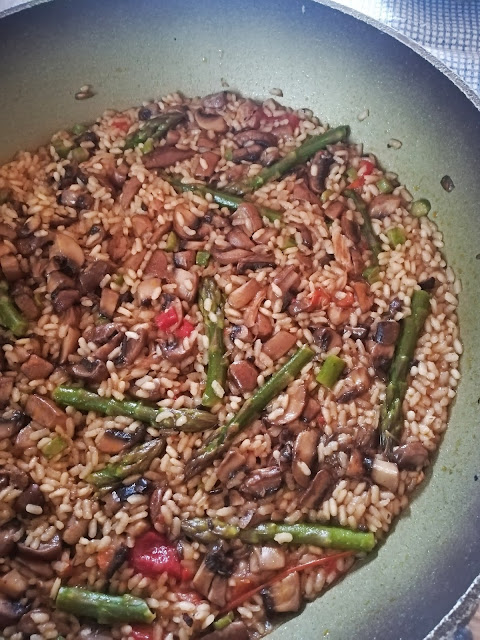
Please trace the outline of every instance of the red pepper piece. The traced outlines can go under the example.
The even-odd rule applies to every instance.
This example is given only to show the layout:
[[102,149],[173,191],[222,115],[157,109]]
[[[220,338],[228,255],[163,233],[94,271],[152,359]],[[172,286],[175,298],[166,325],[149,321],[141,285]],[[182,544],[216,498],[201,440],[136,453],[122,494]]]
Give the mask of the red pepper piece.
[[360,168],[361,174],[362,176],[369,175],[374,171],[375,165],[369,160],[365,159],[365,160],[360,161]]
[[116,119],[112,121],[112,125],[116,128],[126,132],[129,130],[130,126],[130,122],[124,119]]
[[321,287],[317,287],[312,294],[310,306],[311,310],[313,310],[329,304],[331,300],[330,295]]
[[166,572],[167,574],[180,580],[185,579],[185,574],[184,567],[182,567],[178,553],[174,545],[164,536],[152,531],[148,531],[135,541],[135,546],[131,549],[129,563],[137,572],[150,577]]
[[163,331],[167,331],[171,327],[178,321],[177,311],[172,307],[159,314],[155,318],[155,323],[158,328]]
[[136,625],[131,627],[132,629],[129,635],[136,640],[152,640],[153,636],[153,627],[150,625]]
[[349,190],[350,189],[357,189],[363,186],[365,181],[364,177],[363,176],[359,176],[348,185]]
[[334,302],[336,306],[343,308],[348,308],[352,306],[355,300],[354,295],[352,292],[346,292],[346,295],[340,299],[336,297],[335,296]]
[[175,331],[175,336],[179,338],[183,338],[188,337],[190,336],[195,327],[195,326],[186,319],[185,318],[179,328]]

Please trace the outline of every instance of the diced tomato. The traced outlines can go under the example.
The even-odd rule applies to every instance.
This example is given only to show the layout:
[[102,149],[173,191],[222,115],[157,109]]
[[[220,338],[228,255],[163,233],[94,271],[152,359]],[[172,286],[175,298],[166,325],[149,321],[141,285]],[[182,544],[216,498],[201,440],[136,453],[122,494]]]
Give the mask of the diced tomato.
[[365,159],[361,161],[360,162],[360,172],[362,176],[369,175],[374,171],[375,165],[369,160]]
[[341,298],[334,297],[334,301],[335,305],[342,308],[347,308],[352,306],[354,302],[354,294],[351,292],[346,292],[345,296]]
[[311,310],[313,310],[321,307],[326,306],[330,303],[331,299],[330,295],[321,287],[317,287],[312,294],[310,302]]
[[130,125],[129,121],[123,118],[117,118],[119,119],[115,119],[112,121],[112,125],[116,128],[126,132],[130,129]]
[[152,640],[153,636],[153,629],[151,625],[146,625],[141,624],[133,626],[132,625],[132,629],[129,635],[136,640]]
[[288,116],[289,123],[292,127],[294,130],[297,126],[298,127],[300,120],[298,116],[294,113],[289,113]]
[[183,601],[189,602],[196,605],[200,604],[203,600],[201,596],[198,592],[194,591],[178,591],[177,596],[178,600]]
[[129,563],[137,572],[150,577],[163,573],[165,573],[180,580],[186,579],[186,572],[191,573],[182,566],[176,547],[164,536],[154,531],[148,531],[137,539],[130,553]]
[[97,564],[99,568],[103,571],[105,571],[109,565],[113,557],[115,551],[114,547],[107,547],[107,548],[99,552],[97,556]]
[[175,331],[175,336],[179,338],[183,338],[188,337],[190,336],[195,327],[195,326],[186,319],[185,318],[179,328]]
[[178,322],[178,316],[176,310],[172,307],[159,314],[155,318],[155,323],[158,328],[163,331],[166,331],[176,323]]
[[256,581],[250,578],[245,577],[243,578],[237,578],[235,584],[232,588],[230,592],[230,598],[233,600],[242,596],[242,594],[246,593],[252,589],[257,583]]
[[359,188],[363,186],[365,181],[363,175],[359,176],[348,185],[349,190],[350,189],[355,189]]

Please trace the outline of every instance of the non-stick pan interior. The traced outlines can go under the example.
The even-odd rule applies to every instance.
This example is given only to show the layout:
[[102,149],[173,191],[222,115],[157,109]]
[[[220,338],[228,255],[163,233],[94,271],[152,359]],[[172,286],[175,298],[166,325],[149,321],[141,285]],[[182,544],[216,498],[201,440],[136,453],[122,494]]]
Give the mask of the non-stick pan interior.
[[[434,216],[445,236],[446,256],[464,286],[460,299],[461,332],[465,350],[462,362],[463,377],[447,434],[429,478],[377,554],[292,620],[275,631],[274,638],[385,640],[421,640],[442,619],[480,571],[478,466],[480,374],[478,302],[480,298],[480,182],[477,177],[480,160],[480,119],[478,110],[452,82],[406,45],[355,18],[308,0],[203,0],[134,0],[56,0],[15,14],[0,20],[0,102],[1,160],[8,160],[19,147],[34,148],[61,127],[92,119],[107,107],[123,108],[174,90],[200,95],[227,87],[257,98],[268,98],[273,87],[283,89],[282,103],[309,108],[331,125],[351,124],[353,140],[362,141],[388,168],[399,173],[414,195],[430,198]],[[95,97],[84,101],[75,100],[74,94],[85,84],[91,84]],[[440,178],[448,173],[456,187],[450,194],[440,187]],[[391,137],[402,141],[399,151],[386,146]],[[367,108],[370,116],[361,122],[356,117]]]

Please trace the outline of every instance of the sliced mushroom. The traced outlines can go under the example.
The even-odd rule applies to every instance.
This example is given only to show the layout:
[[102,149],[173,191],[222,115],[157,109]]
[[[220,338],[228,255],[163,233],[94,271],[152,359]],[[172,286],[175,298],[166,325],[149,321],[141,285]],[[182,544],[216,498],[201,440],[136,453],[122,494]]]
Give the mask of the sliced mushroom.
[[317,454],[317,449],[319,438],[319,433],[315,430],[311,429],[300,432],[295,441],[293,453],[292,474],[296,482],[303,488],[307,488],[310,483],[312,474],[312,467]]
[[310,203],[319,205],[320,201],[317,195],[312,191],[308,187],[303,180],[295,183],[294,188],[292,194],[295,199],[301,200],[305,200]]
[[342,346],[342,340],[340,336],[336,331],[329,327],[320,327],[314,329],[312,333],[313,335],[314,341],[324,352],[328,352],[332,349],[340,349]]
[[228,302],[234,309],[244,309],[262,288],[260,284],[253,278],[252,278],[231,293],[228,298]]
[[40,315],[40,310],[35,301],[32,290],[22,282],[17,282],[12,286],[11,294],[16,305],[27,319],[28,320],[37,320]]
[[273,304],[277,299],[282,298],[282,311],[287,308],[298,289],[301,279],[299,274],[292,264],[281,269],[274,277],[272,283],[268,288],[267,297]]
[[196,216],[188,207],[180,206],[175,209],[173,216],[173,228],[177,236],[185,240],[192,240],[199,239],[199,236],[197,232],[202,222],[202,218]]
[[369,330],[368,326],[363,325],[359,325],[355,326],[346,325],[343,329],[344,333],[349,333],[352,340],[358,340],[363,341],[367,338]]
[[132,333],[136,334],[135,336],[126,334],[123,338],[122,341],[120,354],[115,359],[115,366],[121,368],[133,365],[142,352],[147,343],[148,335],[148,330],[144,327],[139,327],[127,333]]
[[155,277],[163,279],[168,277],[168,262],[166,253],[162,250],[158,249],[153,252],[151,257],[145,268],[143,273],[144,277]]
[[51,561],[58,559],[62,552],[62,543],[59,535],[55,534],[48,542],[42,543],[36,548],[31,547],[22,542],[17,544],[17,548],[18,554],[24,558],[36,560]]
[[377,323],[373,337],[374,341],[383,345],[394,345],[398,338],[400,330],[400,326],[398,322],[394,321],[381,321]]
[[274,326],[272,318],[263,314],[258,312],[256,322],[252,328],[252,332],[254,336],[260,339],[261,341],[265,340],[271,336],[273,332]]
[[71,372],[74,377],[88,382],[97,383],[104,381],[109,377],[109,372],[104,362],[99,359],[95,359],[83,358],[80,362],[76,363],[71,366]]
[[102,289],[101,297],[99,304],[99,310],[101,314],[109,319],[113,317],[118,306],[120,296],[119,293],[109,288],[106,287]]
[[278,490],[282,483],[282,473],[278,466],[271,466],[252,471],[244,480],[239,487],[240,492],[254,498],[262,498]]
[[162,283],[159,278],[149,278],[142,281],[138,286],[135,295],[137,302],[142,306],[148,306],[152,303],[152,299],[159,297],[157,292],[161,289]]
[[226,91],[223,91],[205,96],[202,100],[202,104],[205,109],[219,110],[225,107],[227,103],[227,96]]
[[284,568],[286,563],[286,557],[285,552],[280,546],[261,545],[263,546],[255,546],[252,551],[250,558],[250,570],[255,573],[266,571],[278,570]]
[[72,514],[66,524],[62,532],[62,536],[63,542],[67,544],[72,546],[78,543],[81,537],[85,536],[88,530],[89,522],[87,519],[81,519],[77,518],[74,514]]
[[11,520],[0,528],[0,556],[3,558],[7,558],[13,551],[17,542],[21,537],[23,533],[23,529],[22,526],[18,520]]
[[364,281],[352,281],[351,285],[353,289],[362,313],[366,313],[371,310],[374,302],[374,296],[371,292],[370,287],[368,283]]
[[226,239],[233,247],[249,250],[253,248],[255,244],[242,230],[235,228],[227,234]]
[[277,146],[278,142],[276,135],[270,132],[265,132],[258,129],[246,129],[234,135],[232,140],[241,147],[243,147],[254,144],[258,144],[265,148]]
[[395,345],[385,345],[369,340],[366,345],[369,353],[371,357],[373,366],[377,374],[384,374],[388,372],[395,350]]
[[334,483],[331,473],[326,469],[320,469],[314,477],[300,500],[300,507],[304,508],[313,509],[321,504],[332,487]]
[[325,181],[328,175],[333,159],[332,154],[326,150],[319,150],[313,157],[309,167],[308,180],[309,187],[315,194],[321,194],[325,189]]
[[304,409],[302,413],[302,420],[308,424],[317,418],[321,411],[321,406],[319,402],[315,398],[311,397],[307,397],[306,404]]
[[157,524],[162,525],[163,520],[163,516],[161,510],[163,502],[163,497],[165,493],[165,488],[162,486],[156,486],[153,490],[150,496],[149,505],[149,514],[150,520],[155,529]]
[[14,504],[14,506],[16,513],[26,516],[32,515],[25,509],[29,505],[43,507],[45,503],[45,499],[38,484],[32,483],[18,496]]
[[196,253],[192,250],[183,251],[174,253],[173,260],[175,267],[187,270],[188,272],[192,268],[195,263]]
[[209,131],[213,131],[217,133],[224,133],[228,130],[228,126],[224,119],[220,114],[216,113],[208,113],[202,109],[198,109],[195,113],[194,116],[197,123],[200,128]]
[[372,199],[369,208],[369,213],[372,218],[381,218],[385,216],[393,215],[401,205],[401,197],[393,194],[381,194]]
[[186,359],[193,355],[196,348],[196,341],[189,341],[188,338],[180,339],[174,336],[170,336],[166,341],[160,343],[162,354],[167,361],[184,366]]
[[58,270],[54,270],[47,273],[47,292],[52,293],[57,290],[68,289],[74,289],[76,285],[75,284],[75,280]]
[[67,275],[76,274],[82,266],[84,264],[85,258],[83,250],[75,240],[70,236],[61,232],[57,232],[55,235],[55,240],[50,252],[50,258],[53,258],[61,271],[64,271]]
[[143,438],[145,431],[144,427],[140,427],[135,432],[127,431],[123,431],[118,429],[112,428],[105,429],[103,433],[96,443],[97,448],[103,453],[107,453],[111,455],[115,455],[137,444]]
[[59,426],[65,427],[67,417],[65,413],[52,401],[48,398],[35,394],[31,394],[28,398],[25,407],[25,411],[31,418],[45,427],[52,428]]
[[195,575],[192,580],[193,587],[201,594],[207,598],[210,587],[215,576],[214,572],[209,569],[206,565],[205,559],[201,564]]
[[226,578],[230,577],[232,575],[234,567],[234,561],[231,555],[227,552],[225,543],[223,541],[219,541],[212,546],[206,553],[204,560],[206,567],[216,575]]
[[186,271],[186,270],[176,268],[173,272],[173,281],[176,285],[176,293],[181,300],[184,300],[189,303],[193,303],[197,296],[199,281],[198,273]]
[[195,151],[188,149],[178,149],[177,147],[164,145],[157,147],[152,151],[143,156],[143,163],[147,169],[162,168],[166,168],[175,164],[191,158],[195,155]]
[[275,362],[286,354],[293,347],[296,342],[296,336],[282,329],[266,342],[263,347],[263,352]]
[[16,246],[18,250],[21,255],[27,258],[36,253],[37,249],[42,249],[53,241],[51,232],[46,235],[37,236],[32,234],[25,237],[21,237],[17,239]]
[[357,222],[351,219],[346,215],[342,215],[340,223],[342,232],[354,245],[360,244],[362,238],[361,233],[360,227]]
[[428,461],[429,453],[427,449],[418,441],[413,441],[395,448],[393,452],[390,456],[391,461],[397,464],[398,468],[401,470],[405,469],[412,470],[424,467]]
[[230,449],[222,460],[216,471],[218,479],[223,483],[226,483],[234,478],[237,473],[245,467],[246,459],[244,455],[238,451],[235,447],[234,449]]
[[346,476],[350,478],[361,478],[365,473],[365,469],[363,463],[363,456],[359,449],[353,449],[350,455],[349,461],[345,472]]
[[20,601],[13,601],[3,597],[0,597],[0,628],[4,629],[16,624],[20,619],[28,610],[29,607]]
[[63,313],[80,301],[81,297],[81,293],[76,289],[56,289],[51,295],[52,305],[56,313]]
[[125,162],[121,162],[121,164],[117,165],[115,164],[109,173],[110,180],[116,188],[121,188],[125,184],[129,171],[129,166]]
[[125,503],[130,496],[137,495],[148,494],[152,488],[151,482],[145,478],[141,478],[128,485],[121,485],[117,487],[103,497],[105,505],[104,508],[106,513],[110,517],[120,510],[124,501]]
[[91,293],[95,291],[107,274],[111,273],[112,267],[109,263],[103,260],[95,260],[85,267],[87,268],[82,269],[79,275],[78,280],[82,293]]
[[393,493],[397,491],[399,480],[399,470],[397,464],[381,459],[383,458],[375,457],[373,461],[371,472],[371,477],[374,482],[388,489]]
[[263,146],[259,144],[252,144],[245,147],[238,148],[233,150],[231,158],[233,162],[237,163],[246,162],[255,162],[259,160],[264,150]]
[[237,395],[241,395],[252,391],[256,388],[257,384],[258,371],[255,366],[246,360],[243,360],[234,362],[229,366],[228,373],[230,388],[232,392]]
[[123,208],[127,208],[131,203],[133,199],[140,189],[142,185],[139,179],[135,175],[124,182],[121,195],[119,200],[120,204]]
[[365,367],[360,366],[351,370],[347,377],[345,379],[345,384],[340,395],[337,399],[337,403],[347,403],[366,392],[369,389],[371,382],[368,371]]
[[115,550],[112,558],[107,567],[105,571],[105,580],[110,581],[112,577],[119,568],[127,561],[129,553],[129,549],[125,544],[120,544]]
[[21,428],[24,427],[28,419],[23,412],[16,410],[11,410],[0,417],[0,440],[2,440],[17,435]]
[[195,158],[192,163],[192,168],[194,176],[199,179],[210,179],[214,173],[221,156],[212,151],[205,151]]
[[267,610],[270,614],[275,613],[295,612],[299,610],[301,605],[301,592],[300,577],[298,572],[293,572],[280,581],[275,583],[266,589],[262,590],[261,594],[264,599],[265,605]]
[[237,264],[239,260],[250,256],[255,255],[248,251],[243,249],[236,248],[222,251],[214,247],[212,250],[212,255],[215,261],[222,265],[233,265]]
[[54,367],[51,363],[33,353],[20,367],[21,371],[31,380],[36,380],[46,378],[52,373]]
[[305,384],[296,382],[289,386],[287,391],[288,397],[288,402],[282,414],[277,417],[272,419],[268,417],[268,423],[276,425],[286,425],[292,423],[299,418],[305,408],[306,400],[306,393]]
[[107,252],[113,262],[118,263],[124,259],[129,249],[130,241],[128,237],[121,231],[116,231],[108,241],[107,246]]
[[276,266],[275,255],[267,253],[263,254],[257,254],[252,252],[245,255],[238,260],[236,266],[236,270],[238,274],[244,274],[248,270],[257,270]]
[[229,329],[225,329],[224,334],[224,338],[225,344],[228,350],[232,351],[236,345],[234,343],[237,339],[244,343],[246,342],[249,343],[253,341],[253,335],[251,331],[244,325],[235,325]]
[[94,202],[92,195],[88,192],[79,188],[75,188],[75,184],[73,188],[68,188],[63,190],[60,196],[59,200],[61,204],[67,207],[75,208],[79,211],[91,208]]
[[1,375],[0,378],[0,408],[4,407],[8,404],[13,389],[14,383],[14,378]]
[[247,628],[241,620],[238,620],[231,623],[225,628],[216,630],[205,635],[202,640],[249,640],[250,636]]
[[329,204],[324,211],[325,216],[331,220],[335,220],[341,217],[344,212],[346,208],[344,204],[338,200],[335,200]]
[[2,270],[6,280],[11,283],[17,281],[23,277],[23,273],[20,267],[20,265],[16,256],[12,254],[7,254],[0,257],[0,266]]
[[24,595],[28,587],[28,582],[22,574],[21,575],[17,569],[13,569],[0,577],[0,592],[6,596],[13,599],[19,599]]

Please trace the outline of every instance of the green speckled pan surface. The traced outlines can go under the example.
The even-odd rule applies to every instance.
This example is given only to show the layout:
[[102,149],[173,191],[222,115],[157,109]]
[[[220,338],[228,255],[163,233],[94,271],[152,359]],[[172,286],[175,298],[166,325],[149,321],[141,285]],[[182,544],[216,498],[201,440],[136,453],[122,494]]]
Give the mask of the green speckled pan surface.
[[[286,105],[309,108],[331,124],[351,123],[353,137],[374,153],[415,192],[431,200],[440,229],[444,232],[447,258],[461,280],[460,321],[465,353],[462,360],[463,378],[445,439],[428,479],[379,551],[301,614],[276,630],[271,638],[383,640],[421,640],[440,622],[480,572],[480,482],[474,480],[479,473],[480,423],[480,258],[480,113],[459,88],[413,50],[370,25],[334,9],[307,0],[165,1],[145,0],[55,0],[1,19],[0,24],[0,160],[6,160],[20,147],[34,148],[60,127],[91,119],[107,107],[122,108],[176,89],[188,94],[204,94],[220,89],[223,82],[249,96],[268,98],[270,88],[281,87]],[[97,94],[90,101],[74,101],[74,93],[87,82]],[[450,174],[457,188],[449,195],[439,186],[442,175]],[[393,137],[404,142],[400,150],[387,149],[387,141]],[[371,116],[359,123],[357,115],[368,107]]]

